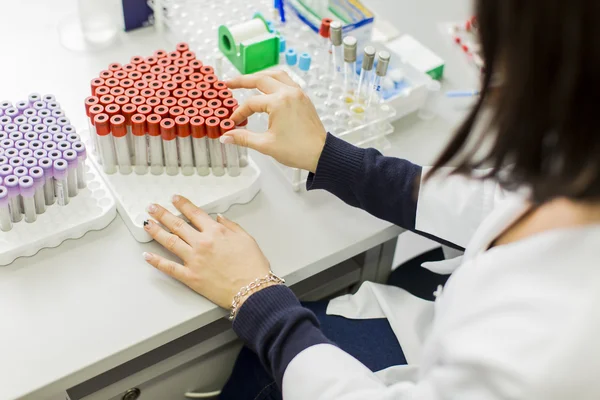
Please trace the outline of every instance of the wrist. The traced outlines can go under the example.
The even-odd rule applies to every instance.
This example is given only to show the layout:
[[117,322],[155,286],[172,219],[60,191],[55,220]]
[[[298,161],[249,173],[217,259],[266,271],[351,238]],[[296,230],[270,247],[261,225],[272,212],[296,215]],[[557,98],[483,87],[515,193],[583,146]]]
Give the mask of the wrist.
[[240,299],[238,303],[238,310],[241,308],[245,301],[251,297],[252,295],[257,293],[269,287],[277,285],[279,285],[282,283],[274,282],[269,282],[259,287],[252,290],[246,294],[240,297]]
[[310,167],[306,169],[310,172],[315,173],[322,153],[325,146],[327,136],[327,132],[325,132],[316,138],[316,142],[314,146],[315,150],[311,159]]
[[230,321],[234,320],[242,304],[253,294],[267,287],[285,283],[285,280],[275,275],[270,270],[267,275],[261,278],[257,278],[245,286],[241,287],[238,293],[233,298],[231,305],[230,313],[229,317]]

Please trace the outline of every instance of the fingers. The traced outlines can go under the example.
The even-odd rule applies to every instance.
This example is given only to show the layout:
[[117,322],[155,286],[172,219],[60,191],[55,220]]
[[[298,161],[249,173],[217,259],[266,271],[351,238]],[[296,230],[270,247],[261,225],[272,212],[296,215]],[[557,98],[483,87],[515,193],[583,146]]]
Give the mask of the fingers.
[[223,215],[219,214],[217,216],[217,222],[220,223],[229,229],[235,232],[245,232],[242,227],[238,224],[226,218]]
[[186,198],[179,195],[174,195],[172,201],[174,206],[195,226],[198,230],[203,231],[212,225],[216,223],[207,213],[192,203]]
[[277,102],[277,97],[273,95],[257,95],[250,98],[239,106],[236,109],[230,118],[237,124],[243,122],[251,116],[256,113],[269,113],[271,109],[271,105]]
[[158,255],[150,253],[143,253],[143,256],[147,263],[148,263],[164,273],[182,282],[182,283],[186,283],[188,279],[189,272],[187,268],[180,264],[170,260]]
[[168,250],[182,259],[185,260],[191,255],[193,251],[191,247],[178,236],[166,231],[155,222],[146,220],[144,228],[150,235],[155,240]]
[[228,132],[219,138],[222,144],[235,144],[243,147],[247,147],[258,151],[262,153],[267,153],[268,151],[267,145],[269,144],[267,133],[257,133],[243,129],[237,129]]
[[192,243],[198,232],[189,225],[182,219],[175,216],[170,212],[164,208],[155,204],[153,204],[148,207],[148,213],[159,222],[173,233],[183,239],[188,243]]
[[295,82],[293,80],[285,71],[281,70],[273,70],[269,71],[262,71],[257,73],[257,74],[269,76],[287,85],[294,87],[300,88],[300,85],[299,85]]
[[272,94],[289,86],[277,80],[270,76],[265,74],[253,74],[251,75],[242,75],[226,82],[226,85],[231,89],[238,89],[242,88],[247,89],[257,89],[266,94]]

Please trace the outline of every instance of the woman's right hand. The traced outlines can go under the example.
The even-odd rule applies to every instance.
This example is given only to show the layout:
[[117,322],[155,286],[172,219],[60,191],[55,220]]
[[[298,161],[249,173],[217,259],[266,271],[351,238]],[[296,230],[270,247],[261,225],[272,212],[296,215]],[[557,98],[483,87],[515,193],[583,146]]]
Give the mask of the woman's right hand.
[[326,132],[314,106],[311,101],[296,83],[284,71],[272,71],[240,76],[225,83],[231,89],[257,89],[264,94],[251,97],[248,101],[240,105],[230,118],[237,124],[242,122],[255,113],[269,113],[268,130],[262,134],[243,129],[232,130],[221,137],[221,143],[232,143],[256,150],[275,159],[285,165],[310,171],[314,173],[326,140]]

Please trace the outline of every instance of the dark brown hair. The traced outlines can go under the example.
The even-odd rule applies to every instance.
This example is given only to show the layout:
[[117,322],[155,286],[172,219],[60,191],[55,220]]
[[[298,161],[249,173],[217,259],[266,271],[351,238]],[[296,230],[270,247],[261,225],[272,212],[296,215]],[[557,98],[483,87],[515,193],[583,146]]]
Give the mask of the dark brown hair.
[[[541,202],[557,197],[566,197],[582,200],[600,200],[600,0],[547,0],[543,1],[513,0],[474,0],[485,68],[482,77],[481,95],[475,106],[435,164],[432,173],[451,162],[459,164],[456,172],[470,174],[475,168],[492,167],[487,177],[496,179],[509,190],[525,185],[532,189],[534,200]],[[488,104],[491,112],[490,123],[482,139],[491,145],[480,157],[476,156],[477,149],[468,149],[474,137],[474,126]],[[492,78],[500,78],[498,85],[494,85]]]

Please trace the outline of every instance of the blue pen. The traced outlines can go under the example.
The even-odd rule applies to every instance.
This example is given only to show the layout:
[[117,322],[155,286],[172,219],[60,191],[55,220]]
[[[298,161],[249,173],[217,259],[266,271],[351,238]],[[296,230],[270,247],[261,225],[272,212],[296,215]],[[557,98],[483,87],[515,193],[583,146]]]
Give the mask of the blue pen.
[[467,90],[465,91],[450,91],[446,92],[446,97],[450,98],[471,97],[479,96],[480,93],[479,90]]
[[281,23],[285,23],[286,22],[284,6],[284,0],[274,0],[274,7],[278,12],[279,18]]

